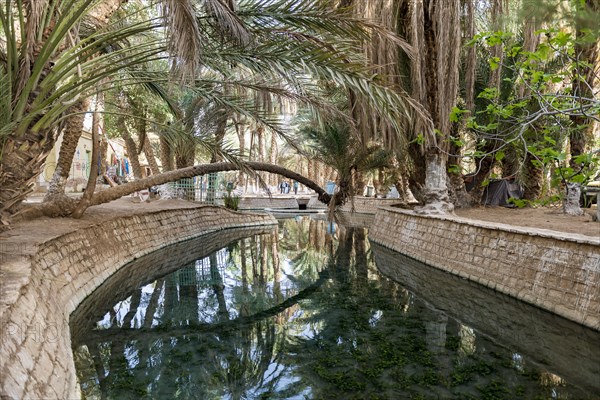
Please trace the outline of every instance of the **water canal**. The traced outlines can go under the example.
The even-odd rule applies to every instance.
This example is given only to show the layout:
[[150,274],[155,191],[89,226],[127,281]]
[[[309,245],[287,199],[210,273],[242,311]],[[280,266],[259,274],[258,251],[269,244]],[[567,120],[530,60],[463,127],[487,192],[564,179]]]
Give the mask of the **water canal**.
[[370,243],[365,228],[343,227],[316,218],[298,217],[280,220],[276,230],[231,230],[184,242],[140,258],[116,273],[83,302],[71,317],[72,343],[78,377],[84,396],[89,399],[440,399],[594,399],[600,394],[600,334],[475,284],[465,281]]

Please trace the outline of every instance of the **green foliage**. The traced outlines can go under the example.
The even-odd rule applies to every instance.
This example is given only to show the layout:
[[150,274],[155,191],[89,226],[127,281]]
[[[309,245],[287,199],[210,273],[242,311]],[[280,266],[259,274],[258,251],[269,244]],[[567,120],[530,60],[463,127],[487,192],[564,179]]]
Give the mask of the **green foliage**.
[[226,193],[223,198],[224,202],[224,206],[229,209],[236,211],[238,210],[240,201],[240,197],[232,194],[232,189],[228,187]]
[[508,203],[511,204],[515,205],[518,208],[524,208],[530,205],[532,203],[531,202],[525,199],[520,199],[512,198],[512,197],[508,199]]
[[454,106],[450,114],[450,121],[453,122],[459,122],[463,119],[465,114],[468,114],[468,110],[462,109],[456,106]]
[[[451,122],[462,121],[464,126],[475,139],[475,148],[464,155],[477,161],[486,158],[492,162],[521,168],[522,176],[527,176],[529,166],[552,174],[552,187],[557,190],[567,182],[584,183],[597,171],[597,155],[587,154],[574,162],[581,167],[573,168],[568,165],[568,155],[565,150],[565,142],[575,131],[585,129],[575,124],[576,117],[596,115],[600,107],[600,101],[593,95],[584,95],[580,92],[575,92],[567,83],[579,81],[587,85],[585,68],[589,66],[589,61],[574,52],[594,33],[575,34],[573,30],[552,27],[535,32],[541,36],[541,41],[533,51],[525,51],[524,39],[518,35],[500,31],[478,33],[467,45],[475,46],[483,63],[479,65],[477,89],[474,112],[465,120],[461,121],[459,109],[451,115]],[[490,86],[492,73],[500,73],[500,84],[496,87]],[[504,54],[500,58],[496,52],[501,44]],[[516,201],[514,205],[521,206],[526,204]],[[525,158],[531,165],[524,163]]]

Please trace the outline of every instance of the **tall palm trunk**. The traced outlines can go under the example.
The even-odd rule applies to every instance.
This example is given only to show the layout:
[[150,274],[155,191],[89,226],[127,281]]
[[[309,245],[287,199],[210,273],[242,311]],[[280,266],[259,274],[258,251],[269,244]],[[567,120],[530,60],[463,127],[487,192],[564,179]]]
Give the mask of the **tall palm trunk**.
[[[258,149],[258,161],[260,162],[264,162],[266,157],[266,145],[264,127],[260,126],[258,126],[256,130],[257,135]],[[259,175],[262,181],[265,182],[265,175],[266,174],[263,173],[259,174]]]
[[159,170],[158,164],[155,157],[154,150],[148,136],[146,136],[144,141],[143,150],[146,157],[148,161],[152,175],[155,175],[160,173],[160,168]]
[[99,164],[99,174],[102,175],[106,173],[108,168],[107,154],[108,152],[108,141],[105,135],[100,135],[99,156],[100,161]]
[[[276,133],[272,131],[271,134],[271,140],[269,152],[269,161],[271,164],[275,164],[276,162],[277,157],[278,153],[278,148],[276,138],[277,137]],[[277,181],[278,177],[274,174],[270,174],[269,183],[272,186],[277,186]]]
[[211,162],[220,162],[223,158],[221,154],[223,142],[226,132],[227,123],[229,115],[225,114],[220,118],[215,131],[215,148],[211,158]]
[[[466,109],[473,113],[474,109],[475,85],[476,76],[477,54],[475,46],[470,46],[466,49],[465,86],[465,103]],[[475,36],[475,23],[474,0],[464,0],[466,10],[465,11],[465,19],[464,26],[466,38],[469,40]]]
[[173,158],[173,154],[171,146],[169,142],[165,137],[164,134],[159,136],[160,152],[160,161],[161,159],[162,172],[172,171],[174,169]]
[[[576,28],[577,41],[575,47],[575,52],[578,62],[572,74],[572,93],[575,97],[592,99],[594,96],[593,90],[598,86],[598,75],[600,68],[598,65],[599,48],[599,40],[589,41],[585,34],[587,26],[583,26],[580,22]],[[584,153],[589,145],[593,140],[594,120],[584,115],[574,115],[570,117],[574,127],[570,132],[570,149],[571,157],[570,166],[575,169],[580,168],[574,158]],[[579,6],[592,13],[600,12],[600,2],[597,0],[586,0]]]
[[117,122],[119,132],[125,143],[126,148],[129,161],[133,171],[134,179],[141,179],[143,176],[142,169],[139,161],[138,152],[137,146],[135,141],[131,135],[126,124],[125,118],[123,116],[119,116]]
[[[494,155],[503,141],[499,140],[489,140],[478,143],[477,150],[487,155],[480,158],[476,159],[477,166],[477,170],[474,177],[474,185],[471,191],[472,201],[476,204],[480,204],[484,188],[483,183],[487,180],[492,170],[496,164],[496,159]],[[493,0],[491,13],[492,25],[493,30],[503,30],[503,24],[502,18],[506,7],[506,0]],[[495,88],[499,94],[500,89],[502,68],[497,68],[491,72],[488,81],[487,86],[491,88]],[[502,42],[492,47],[490,57],[496,57],[501,65],[504,54],[504,47]]]
[[[225,112],[220,118],[215,131],[215,147],[213,151],[211,159],[211,163],[222,161],[222,157],[221,153],[223,141],[225,136],[227,123],[229,115]],[[217,173],[211,173],[208,177],[208,182],[207,203],[214,204],[216,198],[217,184]]]
[[[178,170],[184,168],[192,166],[195,158],[195,147],[193,139],[189,138],[185,138],[178,144],[178,148],[175,154],[175,165]],[[184,199],[191,201],[195,200],[195,191],[192,184],[193,182],[193,177],[181,177],[179,184],[183,187],[184,195]],[[214,187],[215,184],[213,179],[212,186]],[[209,186],[211,185],[211,181],[209,178]],[[213,175],[215,181],[217,177]]]
[[[137,107],[134,108],[139,110],[140,117],[137,121],[138,136],[140,144],[139,152],[143,151],[146,157],[148,164],[150,168],[151,174],[156,174],[160,173],[156,159],[154,155],[154,151],[148,136],[147,127],[148,126],[147,119],[147,109],[145,106],[140,109]],[[142,170],[142,176],[146,176],[145,171]]]
[[44,201],[48,201],[54,196],[64,194],[65,188],[78,142],[83,132],[83,124],[85,117],[85,113],[88,109],[89,105],[89,98],[81,98],[66,112],[71,115],[67,118],[63,132],[63,137],[58,160],[54,174],[48,188]]
[[523,198],[532,201],[536,200],[540,197],[543,187],[542,183],[543,181],[543,169],[538,164],[533,162],[537,159],[528,152],[525,158],[523,178],[524,191]]
[[415,164],[425,163],[425,180],[421,181],[422,175],[413,175],[413,182],[423,187],[425,206],[420,210],[424,212],[443,213],[452,212],[454,206],[449,203],[446,166],[447,160],[447,140],[450,134],[450,111],[456,102],[458,91],[458,83],[460,40],[460,3],[454,0],[431,0],[419,1],[410,1],[410,17],[408,29],[411,43],[418,52],[411,62],[411,83],[413,97],[425,107],[431,118],[431,123],[418,118],[414,130],[424,132],[424,144],[423,153],[415,153],[411,154]]
[[[239,155],[242,160],[244,160],[245,154],[245,126],[243,122],[239,122],[241,123],[236,124],[236,131],[238,136],[239,142]],[[244,179],[244,173],[240,172],[238,175],[238,186],[243,187],[245,182]]]
[[83,195],[72,214],[73,218],[80,218],[88,207],[89,207],[95,192],[98,174],[99,140],[99,132],[103,130],[104,124],[103,114],[104,108],[104,92],[99,92],[96,97],[96,101],[95,110],[93,115],[92,128],[92,157],[91,162],[90,175]]

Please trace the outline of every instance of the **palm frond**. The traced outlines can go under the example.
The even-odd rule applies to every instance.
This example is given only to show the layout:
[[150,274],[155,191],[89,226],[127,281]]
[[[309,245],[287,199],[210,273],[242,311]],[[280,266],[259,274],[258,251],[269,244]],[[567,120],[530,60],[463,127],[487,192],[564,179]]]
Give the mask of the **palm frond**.
[[245,46],[250,43],[251,35],[245,24],[240,18],[235,9],[235,3],[233,0],[227,3],[223,0],[205,0],[203,3],[208,14],[213,20],[211,24],[214,29],[219,33],[223,39],[230,40],[238,45]]
[[168,30],[168,47],[170,51],[173,70],[185,80],[194,76],[197,71],[202,54],[202,45],[201,41],[202,37],[197,20],[197,13],[192,0],[163,0],[162,12],[165,24]]

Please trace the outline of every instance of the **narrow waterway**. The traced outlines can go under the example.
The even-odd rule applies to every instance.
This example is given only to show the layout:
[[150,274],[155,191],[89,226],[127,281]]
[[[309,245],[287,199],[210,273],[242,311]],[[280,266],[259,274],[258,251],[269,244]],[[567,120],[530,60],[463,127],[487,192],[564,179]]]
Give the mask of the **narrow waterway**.
[[370,243],[365,228],[340,226],[314,217],[298,217],[280,220],[276,230],[254,229],[231,230],[184,242],[145,256],[123,268],[89,296],[71,316],[71,334],[77,374],[85,399],[570,399],[597,399],[600,395],[600,334],[491,290],[450,275]]

